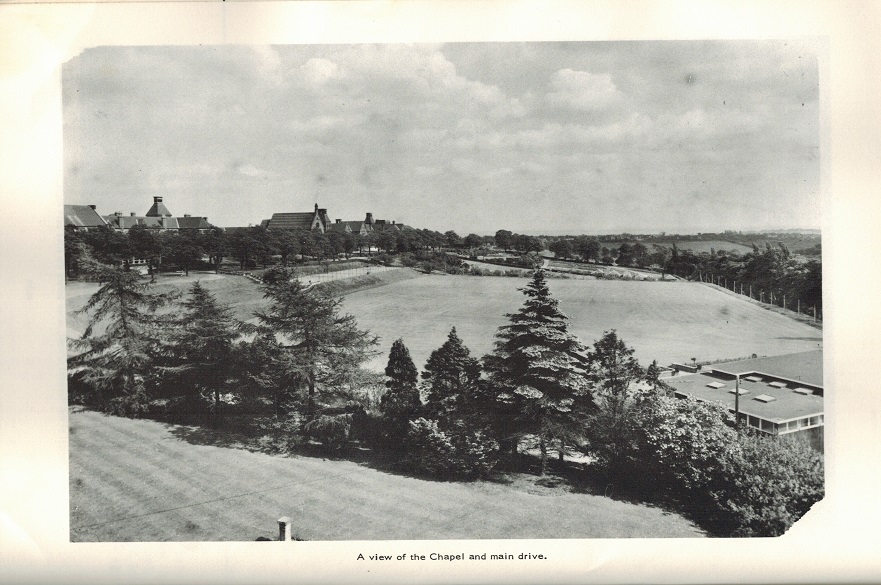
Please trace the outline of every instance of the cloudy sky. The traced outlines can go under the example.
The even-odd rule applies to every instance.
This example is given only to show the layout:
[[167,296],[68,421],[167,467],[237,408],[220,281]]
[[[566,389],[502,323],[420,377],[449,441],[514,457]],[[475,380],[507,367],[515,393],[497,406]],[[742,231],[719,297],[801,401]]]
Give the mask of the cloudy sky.
[[443,231],[492,233],[501,228],[535,233],[678,232],[820,227],[820,196],[817,55],[810,45],[797,42],[691,42],[474,43],[435,45],[321,45],[173,47],[105,47],[86,50],[63,68],[65,202],[97,205],[99,212],[146,212],[157,194],[174,214],[206,215],[217,226],[254,225],[274,212],[310,210],[316,202],[335,219],[361,219],[368,210],[376,217]]

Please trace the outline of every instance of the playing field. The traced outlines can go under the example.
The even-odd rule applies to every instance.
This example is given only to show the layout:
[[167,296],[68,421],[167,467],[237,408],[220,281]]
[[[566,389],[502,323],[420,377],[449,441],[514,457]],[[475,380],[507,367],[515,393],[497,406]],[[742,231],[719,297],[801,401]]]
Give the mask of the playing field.
[[[549,279],[550,289],[570,319],[570,328],[585,344],[591,344],[607,330],[615,328],[644,366],[656,358],[661,365],[694,359],[702,361],[782,354],[816,349],[822,342],[820,330],[698,283],[599,280],[589,279]],[[392,342],[401,336],[420,369],[432,351],[442,344],[453,325],[477,358],[492,350],[495,330],[506,322],[505,313],[517,311],[526,297],[517,290],[529,281],[523,278],[423,275],[403,269],[380,275],[385,285],[350,293],[344,298],[344,310],[355,315],[360,326],[381,337],[381,354],[368,365],[381,372]],[[197,279],[217,296],[219,301],[230,305],[237,319],[253,319],[253,311],[266,305],[258,285],[242,277],[195,273],[189,277],[163,278],[156,289],[185,291],[191,282]],[[81,307],[98,286],[91,283],[71,283],[66,286],[68,312]],[[80,335],[88,319],[68,315],[68,336]]]
[[70,414],[70,541],[252,541],[261,536],[274,539],[277,534],[276,520],[285,515],[293,517],[293,536],[306,540],[379,540],[664,537],[702,537],[702,532],[680,516],[659,509],[571,491],[564,487],[544,487],[529,476],[510,476],[507,483],[430,481],[386,473],[352,462],[305,457],[287,458],[204,444],[211,441],[211,432],[148,421],[112,417],[73,409]]
[[[585,344],[591,344],[607,330],[614,328],[625,342],[636,350],[637,357],[644,366],[656,358],[661,365],[695,358],[699,361],[782,354],[819,348],[822,342],[821,331],[698,283],[680,282],[638,282],[603,280],[550,279],[549,284],[552,294],[560,300],[560,309],[570,317],[570,328]],[[402,336],[418,368],[423,367],[430,353],[443,343],[451,327],[456,326],[459,335],[477,358],[492,350],[496,329],[507,322],[504,314],[518,310],[526,297],[516,289],[527,284],[528,279],[430,275],[350,294],[344,300],[345,309],[356,316],[359,324],[381,337],[383,355],[372,361],[371,366],[382,370],[392,341]]]

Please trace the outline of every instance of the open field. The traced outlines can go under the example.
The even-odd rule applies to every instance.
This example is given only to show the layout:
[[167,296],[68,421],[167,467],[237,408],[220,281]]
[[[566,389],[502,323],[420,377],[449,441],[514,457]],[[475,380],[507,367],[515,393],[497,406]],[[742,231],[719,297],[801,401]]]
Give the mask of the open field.
[[663,537],[702,537],[702,532],[680,516],[655,508],[572,491],[563,486],[544,487],[531,476],[510,476],[499,482],[456,483],[426,480],[386,473],[349,461],[331,461],[318,458],[272,456],[206,444],[205,431],[144,420],[132,420],[72,409],[70,413],[70,541],[251,541],[261,536],[274,539],[277,534],[276,518],[289,514],[293,519],[293,536],[307,540],[372,540]]
[[[585,344],[590,344],[612,327],[636,352],[637,357],[645,366],[656,358],[662,365],[692,359],[707,361],[798,352],[820,347],[822,334],[817,329],[738,297],[698,283],[549,279],[549,287],[570,319],[570,328]],[[527,284],[527,279],[438,275],[422,275],[406,268],[370,276],[369,290],[345,291],[344,309],[357,317],[359,325],[380,336],[382,355],[369,362],[370,367],[382,372],[390,344],[401,336],[420,369],[432,351],[443,343],[451,327],[456,326],[459,334],[477,358],[491,351],[496,330],[507,321],[504,314],[518,310],[525,298],[517,289]],[[238,319],[252,320],[254,311],[266,305],[258,284],[243,277],[193,273],[188,277],[163,278],[156,290],[184,290],[197,278],[223,302],[229,304]],[[69,283],[66,288],[68,312],[81,307],[98,286],[92,283]],[[80,335],[87,319],[68,316],[68,336]]]
[[[636,356],[644,366],[656,359],[663,365],[692,358],[704,361],[790,353],[815,349],[822,343],[821,332],[812,327],[698,283],[550,279],[549,286],[552,294],[560,300],[560,309],[570,317],[570,329],[586,344],[591,344],[607,330],[614,328],[625,342],[636,350]],[[528,283],[527,279],[432,275],[423,276],[383,287],[349,294],[344,301],[345,310],[355,315],[360,325],[380,336],[383,355],[372,361],[371,366],[381,371],[392,342],[399,337],[403,338],[418,368],[422,367],[432,351],[440,346],[453,325],[475,356],[480,357],[491,350],[497,328],[507,322],[504,314],[517,311],[526,297],[516,289]]]
[[[744,245],[726,241],[718,240],[713,240],[693,241],[685,240],[683,241],[676,241],[676,245],[679,250],[689,250],[697,254],[704,253],[710,253],[713,249],[717,251],[723,250],[730,251],[734,251],[742,254],[753,251],[751,247]],[[653,244],[646,244],[650,251],[653,249]],[[669,248],[673,247],[668,244],[658,244]]]
[[[193,282],[198,281],[215,295],[219,302],[230,306],[235,317],[243,321],[252,321],[256,310],[264,309],[267,303],[263,296],[260,284],[243,276],[191,271],[190,276],[174,276],[164,275],[159,277],[152,291],[159,292],[170,292],[175,291],[185,295]],[[370,267],[318,275],[307,275],[302,278],[303,282],[324,283],[331,290],[332,294],[342,294],[337,292],[383,285],[414,277],[417,273],[409,269],[378,267]],[[77,337],[81,335],[88,321],[88,316],[71,314],[83,306],[99,287],[97,283],[83,282],[69,282],[65,288],[68,337]]]

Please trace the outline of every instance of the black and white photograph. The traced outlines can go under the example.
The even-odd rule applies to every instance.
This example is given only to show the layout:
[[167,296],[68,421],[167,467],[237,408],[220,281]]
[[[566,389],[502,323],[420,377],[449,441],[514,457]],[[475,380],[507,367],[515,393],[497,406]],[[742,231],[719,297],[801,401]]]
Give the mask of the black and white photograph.
[[879,341],[881,112],[878,105],[881,6],[868,0],[802,3],[659,0],[637,3],[514,0],[103,2],[25,2],[0,4],[0,193],[5,224],[0,239],[0,583],[726,583],[875,582],[880,570],[881,408],[874,369]]
[[65,261],[70,419],[70,541],[297,540],[416,540],[535,538],[668,538],[780,536],[824,496],[823,322],[817,48],[809,41],[783,40],[120,47],[87,49],[63,68]]

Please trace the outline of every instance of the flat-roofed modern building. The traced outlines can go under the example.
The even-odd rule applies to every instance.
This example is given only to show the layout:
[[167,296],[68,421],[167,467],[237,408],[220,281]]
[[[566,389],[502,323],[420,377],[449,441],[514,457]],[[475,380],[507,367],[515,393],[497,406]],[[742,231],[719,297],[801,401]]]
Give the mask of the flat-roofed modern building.
[[735,411],[735,391],[739,389],[739,408],[741,424],[761,432],[775,436],[811,431],[812,438],[822,443],[822,429],[824,421],[823,350],[805,352],[771,357],[741,360],[704,366],[700,373],[673,376],[664,379],[678,398],[690,397],[700,401],[720,403],[731,411]]

